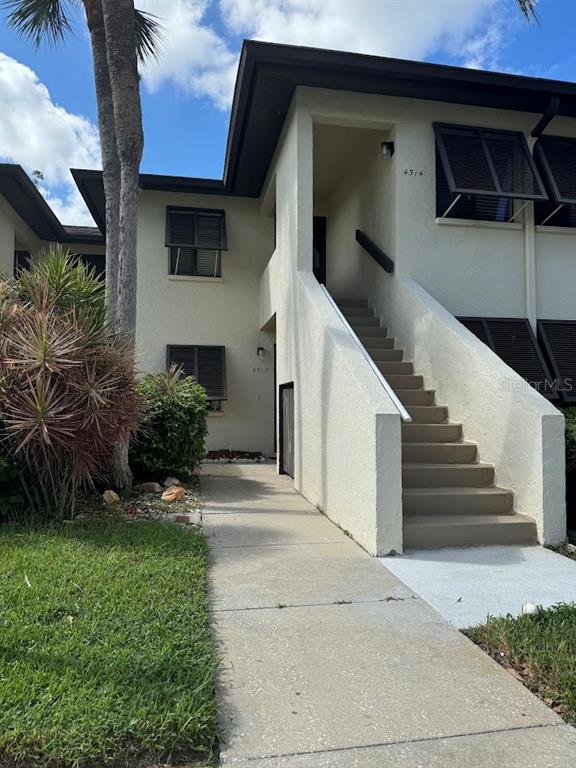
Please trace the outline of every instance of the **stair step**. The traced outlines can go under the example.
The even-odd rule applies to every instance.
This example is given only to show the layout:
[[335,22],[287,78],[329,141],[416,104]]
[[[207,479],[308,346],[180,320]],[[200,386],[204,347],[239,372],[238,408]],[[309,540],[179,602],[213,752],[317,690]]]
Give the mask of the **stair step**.
[[387,338],[387,329],[384,327],[380,327],[379,323],[380,323],[379,319],[373,318],[377,321],[375,325],[355,325],[355,323],[350,323],[356,332],[357,335],[363,340],[366,338],[379,338],[377,339]]
[[426,515],[405,517],[403,528],[404,548],[412,549],[469,546],[482,546],[516,544],[532,544],[537,542],[537,532],[534,520],[523,515],[517,513],[506,515]]
[[365,306],[358,307],[356,306],[349,307],[341,307],[341,310],[347,318],[364,317],[374,317],[373,309],[369,307]]
[[386,336],[385,334],[376,336],[376,335],[367,336],[362,333],[358,333],[357,335],[361,342],[368,352],[372,353],[378,350],[392,350],[394,347],[394,339]]
[[402,425],[402,438],[405,442],[428,443],[454,443],[462,440],[462,428],[461,424],[446,423],[407,423]]
[[379,369],[385,376],[394,375],[414,375],[413,363],[409,362],[391,361],[377,361],[377,365]]
[[355,329],[362,329],[363,333],[367,329],[375,328],[380,329],[380,318],[375,317],[371,316],[355,316],[353,317],[349,317],[347,318],[350,325]]
[[380,349],[376,348],[367,350],[374,361],[378,364],[384,362],[398,361],[397,362],[402,361],[403,354],[403,350],[387,349]]
[[365,299],[349,298],[338,298],[334,300],[338,306],[342,309],[346,307],[367,307],[369,302]]
[[409,390],[396,389],[396,394],[404,406],[433,406],[435,401],[435,391],[422,389],[416,390]]
[[477,445],[471,442],[461,441],[452,443],[403,443],[402,448],[402,462],[407,463],[448,464],[463,464],[475,462],[477,457]]
[[511,491],[492,486],[483,488],[465,487],[425,487],[403,488],[403,511],[405,516],[420,515],[454,515],[513,514],[513,495]]
[[448,418],[448,409],[446,406],[428,405],[423,406],[419,405],[409,405],[407,409],[414,423],[425,424],[439,423],[446,422]]
[[494,466],[487,464],[422,464],[402,464],[402,482],[404,488],[427,487],[483,487],[492,486],[494,482]]
[[392,374],[386,376],[387,381],[394,390],[406,390],[423,389],[423,377],[419,375],[400,375]]

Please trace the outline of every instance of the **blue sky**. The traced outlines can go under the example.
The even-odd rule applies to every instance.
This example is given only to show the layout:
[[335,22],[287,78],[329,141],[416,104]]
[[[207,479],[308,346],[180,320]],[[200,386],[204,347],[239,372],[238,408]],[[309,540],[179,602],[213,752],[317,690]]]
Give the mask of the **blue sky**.
[[[135,4],[156,14],[164,28],[164,44],[158,60],[143,71],[142,98],[146,149],[141,169],[146,172],[221,178],[228,124],[230,99],[241,42],[244,37],[387,55],[576,81],[576,2],[572,0],[539,0],[540,25],[527,25],[512,0],[139,0]],[[90,221],[70,181],[68,166],[97,167],[99,162],[90,49],[82,12],[71,7],[75,28],[61,45],[37,49],[6,26],[5,12],[0,10],[0,160],[21,163],[27,171],[41,170],[46,178],[42,190],[55,210],[68,224]]]

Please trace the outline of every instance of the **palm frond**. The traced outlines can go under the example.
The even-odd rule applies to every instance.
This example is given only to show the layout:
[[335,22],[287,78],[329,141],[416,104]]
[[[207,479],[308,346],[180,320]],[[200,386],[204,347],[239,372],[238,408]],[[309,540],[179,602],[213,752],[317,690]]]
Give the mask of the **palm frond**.
[[150,58],[156,59],[160,48],[164,40],[164,36],[162,32],[162,28],[155,15],[136,9],[135,10],[135,30],[137,55],[140,62],[143,63]]
[[0,6],[8,10],[8,24],[25,37],[29,37],[37,47],[43,42],[55,43],[62,39],[71,29],[71,24],[68,12],[72,0],[2,0]]
[[537,10],[537,4],[538,0],[517,0],[518,5],[520,10],[527,20],[530,21],[539,22],[539,16]]

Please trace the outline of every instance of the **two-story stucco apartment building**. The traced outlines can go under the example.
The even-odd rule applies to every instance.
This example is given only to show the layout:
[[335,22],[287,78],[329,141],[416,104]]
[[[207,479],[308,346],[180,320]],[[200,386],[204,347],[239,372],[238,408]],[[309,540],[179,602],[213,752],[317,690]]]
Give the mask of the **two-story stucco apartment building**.
[[[278,453],[279,470],[293,475],[295,487],[372,553],[386,554],[407,547],[520,542],[557,543],[565,538],[564,419],[557,407],[570,402],[576,375],[576,92],[575,84],[329,51],[247,42],[242,52],[232,112],[223,181],[142,174],[139,217],[137,346],[141,371],[159,369],[176,360],[206,386],[210,398],[209,447]],[[0,168],[0,269],[8,272],[46,241],[61,240],[93,260],[104,251],[100,232],[61,226],[18,166]],[[74,178],[101,232],[104,225],[104,197],[100,172],[73,170]]]

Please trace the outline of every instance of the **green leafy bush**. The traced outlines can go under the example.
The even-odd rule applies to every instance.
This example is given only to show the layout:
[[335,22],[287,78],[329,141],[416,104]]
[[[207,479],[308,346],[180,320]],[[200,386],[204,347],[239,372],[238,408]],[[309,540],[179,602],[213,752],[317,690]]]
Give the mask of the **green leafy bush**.
[[169,371],[148,373],[136,387],[143,403],[143,428],[131,448],[130,459],[131,466],[136,475],[159,479],[167,475],[175,475],[182,480],[188,478],[197,466],[204,452],[204,444],[207,431],[206,417],[207,403],[205,390],[191,377],[183,377],[179,369],[173,365]]
[[566,445],[566,475],[576,481],[576,407],[564,409],[566,424],[565,433]]
[[568,530],[572,530],[576,529],[576,407],[563,409],[566,421],[565,432],[566,466],[566,488],[567,516]]

